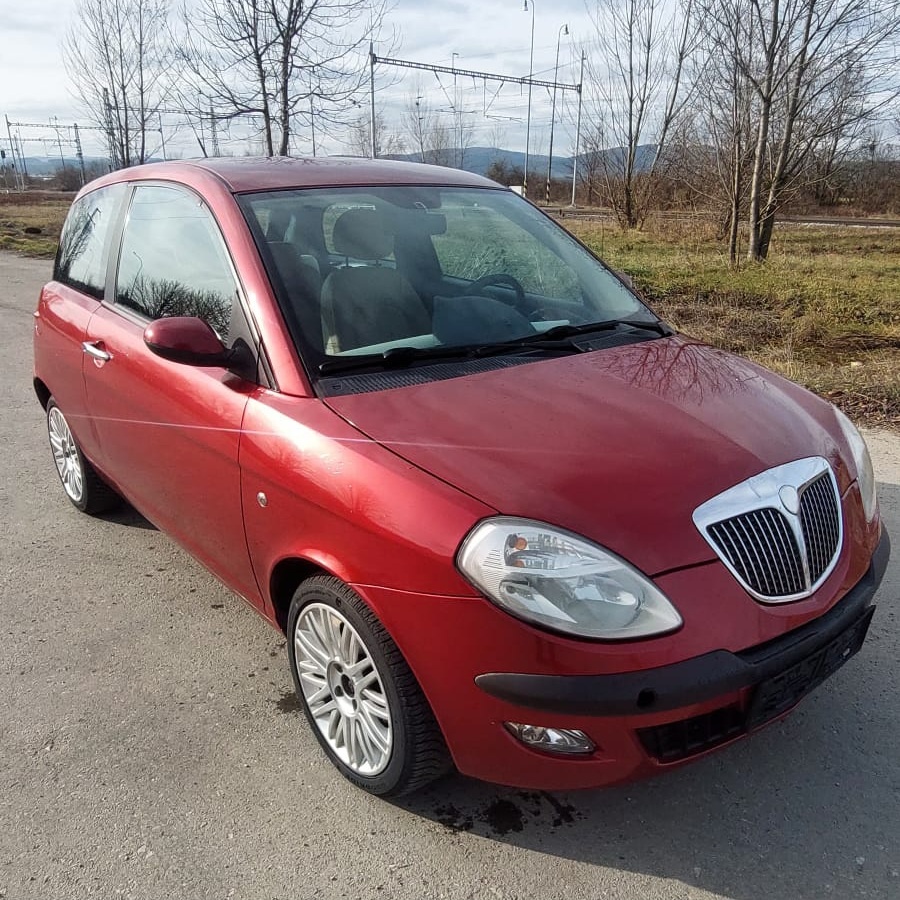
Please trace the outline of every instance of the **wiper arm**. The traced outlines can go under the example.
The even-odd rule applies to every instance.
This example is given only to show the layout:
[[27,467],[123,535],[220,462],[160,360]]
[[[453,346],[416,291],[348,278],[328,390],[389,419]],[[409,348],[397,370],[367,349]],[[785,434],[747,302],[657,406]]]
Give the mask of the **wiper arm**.
[[421,360],[460,359],[473,359],[525,350],[531,351],[546,350],[557,352],[581,352],[579,348],[567,340],[558,339],[542,340],[543,335],[533,335],[524,339],[477,345],[447,346],[421,348],[409,346],[392,347],[380,353],[349,356],[323,361],[318,368],[320,373],[324,375],[347,372],[365,368],[399,368]]
[[602,322],[581,324],[580,325],[566,324],[554,326],[546,331],[521,339],[517,339],[516,343],[537,343],[548,340],[554,340],[592,333],[613,330],[618,327],[624,326],[653,331],[665,338],[675,333],[669,326],[659,320],[654,321],[622,319],[611,319]]
[[352,355],[324,361],[318,367],[320,373],[325,374],[337,373],[375,366],[385,368],[401,367],[421,359],[464,358],[470,355],[473,347],[431,347],[421,348],[410,346],[391,347],[380,353]]
[[427,347],[401,346],[389,348],[380,353],[355,355],[326,360],[319,365],[319,372],[324,375],[335,374],[369,368],[400,368],[421,360],[460,359],[475,359],[523,350],[531,351],[542,350],[559,353],[580,353],[583,349],[569,339],[575,336],[611,330],[623,326],[652,331],[664,337],[673,335],[672,329],[660,321],[648,321],[621,319],[614,319],[602,322],[577,325],[566,324],[519,338],[485,344]]

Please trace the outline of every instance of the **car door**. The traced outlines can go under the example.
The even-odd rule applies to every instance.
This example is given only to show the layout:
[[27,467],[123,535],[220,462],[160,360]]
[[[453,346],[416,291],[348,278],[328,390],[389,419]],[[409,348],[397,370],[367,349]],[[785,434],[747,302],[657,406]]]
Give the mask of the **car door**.
[[168,316],[197,316],[207,321],[228,346],[249,334],[240,299],[240,288],[223,238],[208,208],[192,191],[171,185],[137,184],[123,226],[111,302],[99,307],[87,325],[91,357],[85,368],[87,406],[99,439],[98,465],[129,500],[155,524],[185,545],[196,557],[242,595],[251,599],[257,594],[244,535],[238,461],[240,429],[248,397],[259,386],[221,367],[196,367],[164,360],[147,349],[142,334],[149,321]]
[[86,414],[85,388],[82,373],[85,356],[84,344],[89,321],[104,297],[109,246],[127,189],[126,184],[115,184],[92,191],[76,200],[69,211],[61,235],[52,281],[43,288],[35,316],[34,365],[36,377],[41,380],[66,416],[70,427],[84,453],[91,459],[96,457],[97,441]]

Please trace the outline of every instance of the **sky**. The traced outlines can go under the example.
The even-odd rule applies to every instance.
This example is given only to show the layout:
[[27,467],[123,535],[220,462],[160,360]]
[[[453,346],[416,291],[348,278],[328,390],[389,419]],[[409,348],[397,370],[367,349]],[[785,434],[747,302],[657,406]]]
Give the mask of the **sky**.
[[[532,20],[534,21],[534,76],[553,81],[558,36],[560,40],[559,82],[578,82],[578,61],[583,43],[590,40],[590,22],[583,0],[529,0],[527,12],[521,0],[397,0],[386,21],[387,31],[394,29],[400,40],[393,57],[438,65],[456,65],[461,68],[520,76],[528,75]],[[88,124],[69,88],[61,50],[62,41],[73,20],[75,0],[0,0],[0,112],[14,122]],[[524,150],[527,90],[506,84],[494,99],[496,88],[459,78],[455,88],[450,77],[379,66],[376,72],[376,97],[390,130],[399,129],[407,97],[419,93],[436,108],[447,108],[454,93],[474,130],[471,144]],[[532,97],[532,153],[547,152],[551,105],[549,91],[535,87]],[[575,104],[562,94],[558,95],[555,153],[571,154],[574,135]],[[48,123],[47,128],[20,128],[18,134],[29,141],[25,145],[26,155],[43,156],[59,152],[53,145],[54,130]],[[197,155],[187,128],[177,129],[175,117],[162,120],[169,154]],[[245,133],[236,127],[233,132],[220,134],[220,144],[225,151],[243,153],[253,149]],[[101,154],[104,150],[100,133],[82,129],[85,154]],[[345,148],[339,136],[318,136],[320,152],[339,152]],[[0,147],[8,144],[5,123],[0,122]],[[305,134],[298,139],[297,151],[308,152]],[[385,56],[386,45],[375,52]],[[569,35],[559,33],[568,24]]]

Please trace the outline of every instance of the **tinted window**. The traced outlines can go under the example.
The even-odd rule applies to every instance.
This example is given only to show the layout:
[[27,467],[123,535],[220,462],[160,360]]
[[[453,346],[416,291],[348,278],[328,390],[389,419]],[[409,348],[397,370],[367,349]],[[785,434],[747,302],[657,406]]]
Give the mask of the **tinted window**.
[[117,184],[91,192],[75,202],[70,210],[61,234],[54,275],[55,280],[68,284],[98,298],[102,298],[105,285],[109,237],[120,202],[126,190],[126,184]]
[[136,188],[124,231],[116,285],[116,302],[132,309],[150,319],[174,316],[196,316],[205,320],[224,340],[227,336],[237,287],[222,238],[215,222],[204,204],[193,194],[174,188],[144,185]]

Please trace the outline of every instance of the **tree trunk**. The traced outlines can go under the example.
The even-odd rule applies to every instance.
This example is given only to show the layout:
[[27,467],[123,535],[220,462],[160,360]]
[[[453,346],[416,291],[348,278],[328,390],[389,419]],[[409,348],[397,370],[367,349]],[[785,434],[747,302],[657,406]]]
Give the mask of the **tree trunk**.
[[771,209],[767,208],[762,217],[760,231],[760,241],[759,245],[760,259],[765,260],[767,256],[775,222],[775,208]]
[[739,139],[734,142],[733,169],[732,176],[728,242],[729,250],[729,263],[732,268],[737,267],[738,257],[738,248],[740,205],[740,198],[742,183],[741,175],[742,159],[741,145]]
[[756,146],[754,154],[754,164],[751,179],[749,209],[749,233],[747,257],[752,261],[758,261],[763,258],[760,254],[760,231],[761,227],[760,216],[762,197],[762,182],[763,178],[770,116],[771,112],[771,98],[763,101],[758,129]]
[[634,209],[633,194],[633,187],[630,181],[626,181],[623,186],[623,217],[625,225],[629,229],[635,228],[637,223]]
[[779,1],[775,0],[771,10],[771,25],[766,48],[766,67],[763,88],[759,91],[761,107],[754,158],[754,165],[751,180],[749,220],[748,260],[757,261],[763,258],[760,254],[760,213],[762,198],[762,186],[773,99],[773,88],[775,77],[776,56],[778,47],[778,37],[781,26]]

